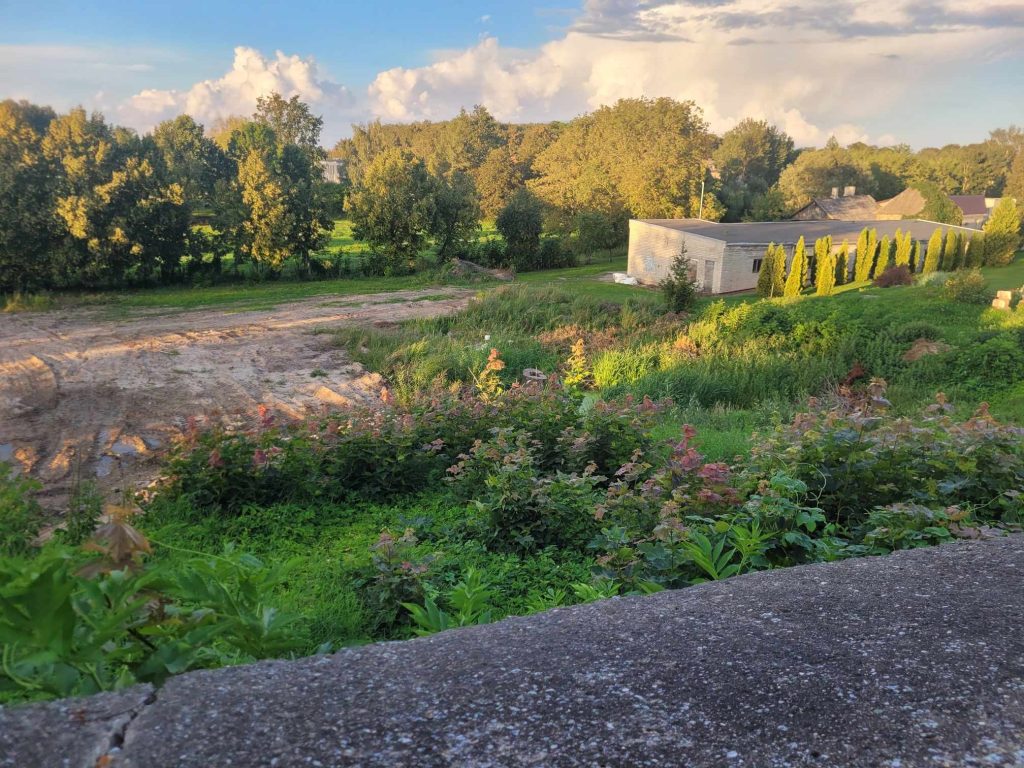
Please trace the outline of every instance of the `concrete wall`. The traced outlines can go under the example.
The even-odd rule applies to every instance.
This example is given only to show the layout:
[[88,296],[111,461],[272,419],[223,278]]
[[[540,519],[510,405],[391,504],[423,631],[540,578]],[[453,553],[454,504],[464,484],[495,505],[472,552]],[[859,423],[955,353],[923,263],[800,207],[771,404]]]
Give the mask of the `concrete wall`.
[[[704,292],[717,293],[721,291],[723,253],[725,249],[724,242],[681,231],[632,219],[629,224],[628,274],[644,284],[655,285],[668,276],[671,265],[685,243],[687,256],[693,264],[698,287]],[[705,285],[706,277],[711,277],[710,285]]]

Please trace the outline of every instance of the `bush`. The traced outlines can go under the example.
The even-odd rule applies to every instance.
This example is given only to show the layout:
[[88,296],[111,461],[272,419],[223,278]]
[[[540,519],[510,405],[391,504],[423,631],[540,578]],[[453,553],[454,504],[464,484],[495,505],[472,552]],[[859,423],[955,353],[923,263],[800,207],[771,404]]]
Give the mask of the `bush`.
[[960,302],[974,304],[987,304],[991,298],[991,294],[984,277],[978,269],[964,270],[955,273],[944,282],[944,295],[949,299]]
[[914,277],[908,266],[902,265],[897,266],[891,266],[886,269],[874,279],[874,286],[885,288],[894,286],[911,285],[914,283]]
[[698,297],[698,291],[692,262],[686,255],[685,244],[673,261],[669,271],[669,275],[659,284],[663,294],[668,311],[675,312],[686,312],[694,306]]
[[42,512],[34,498],[34,494],[39,488],[39,483],[16,474],[10,465],[0,462],[0,556],[25,553],[29,550],[42,525]]
[[919,339],[934,340],[941,338],[941,332],[938,327],[930,323],[923,321],[912,321],[901,325],[897,325],[890,328],[890,332],[894,340],[901,343],[906,343],[915,341]]
[[557,269],[575,266],[575,258],[572,252],[564,247],[560,238],[554,237],[546,237],[541,240],[538,260],[540,269]]

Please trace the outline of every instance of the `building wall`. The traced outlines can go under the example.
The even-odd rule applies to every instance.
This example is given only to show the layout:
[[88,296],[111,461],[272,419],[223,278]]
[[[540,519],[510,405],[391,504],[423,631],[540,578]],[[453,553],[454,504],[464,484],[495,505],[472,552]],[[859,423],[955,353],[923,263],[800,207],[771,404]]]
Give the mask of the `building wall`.
[[[722,278],[722,264],[725,242],[632,219],[629,224],[628,274],[644,284],[655,285],[668,276],[670,268],[685,242],[687,256],[693,264],[697,284],[700,290],[710,293],[721,292],[720,285]],[[711,274],[711,285],[705,286],[705,277]],[[710,269],[708,262],[714,262]]]

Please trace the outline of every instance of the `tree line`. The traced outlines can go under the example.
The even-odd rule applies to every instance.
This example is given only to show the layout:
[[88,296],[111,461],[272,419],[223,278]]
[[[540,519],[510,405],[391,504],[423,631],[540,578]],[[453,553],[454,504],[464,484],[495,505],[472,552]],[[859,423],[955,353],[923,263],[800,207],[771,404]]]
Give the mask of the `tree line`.
[[[928,200],[927,218],[952,223],[959,210],[948,201],[947,193],[1024,194],[1024,132],[1014,127],[997,130],[979,144],[912,151],[906,147],[839,146],[833,139],[823,149],[797,150],[791,137],[765,121],[745,120],[719,137],[712,133],[697,104],[669,99],[627,99],[566,122],[520,125],[500,123],[482,106],[443,122],[359,125],[328,154],[344,162],[343,185],[325,185],[320,172],[322,120],[297,99],[274,94],[260,99],[253,116],[227,118],[206,129],[184,114],[141,136],[78,108],[60,116],[48,108],[11,100],[0,103],[0,292],[62,286],[97,286],[215,279],[228,263],[260,278],[274,278],[289,259],[304,273],[317,274],[332,221],[348,210],[356,237],[370,243],[373,253],[363,268],[381,274],[409,271],[424,247],[431,244],[441,257],[462,256],[493,266],[526,269],[567,264],[573,257],[625,244],[629,218],[701,217],[708,220],[782,219],[810,198],[850,184],[881,199],[915,185]],[[480,241],[479,222],[493,219],[502,238]]]
[[103,286],[176,282],[201,272],[220,272],[223,256],[232,253],[234,269],[249,261],[258,275],[272,276],[288,256],[309,267],[311,256],[325,244],[332,213],[332,190],[322,182],[320,136],[322,122],[301,101],[274,94],[260,99],[255,113],[212,137],[186,114],[164,122],[145,135],[107,123],[101,115],[77,108],[60,115],[50,108],[9,100],[0,102],[0,292],[67,286]]
[[892,269],[904,270],[907,275],[947,272],[984,266],[1005,266],[1012,261],[1020,241],[1021,211],[1013,199],[1006,197],[999,203],[982,231],[969,234],[961,230],[936,227],[923,250],[911,233],[897,230],[891,239],[886,235],[879,238],[877,229],[865,227],[860,233],[852,251],[847,240],[835,249],[831,235],[816,239],[812,250],[808,250],[803,236],[797,241],[790,260],[784,245],[772,243],[768,245],[758,273],[757,292],[762,297],[793,297],[801,295],[807,286],[812,286],[816,295],[830,295],[836,286],[879,279]]

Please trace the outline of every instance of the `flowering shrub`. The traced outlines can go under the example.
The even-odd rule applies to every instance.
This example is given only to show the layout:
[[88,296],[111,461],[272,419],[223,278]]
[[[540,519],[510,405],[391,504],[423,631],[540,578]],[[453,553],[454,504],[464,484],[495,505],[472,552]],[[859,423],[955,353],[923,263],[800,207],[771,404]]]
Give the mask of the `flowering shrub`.
[[598,403],[581,411],[577,400],[553,380],[544,385],[514,386],[506,391],[488,391],[485,398],[466,388],[454,393],[439,392],[404,409],[393,404],[341,410],[320,421],[278,424],[266,412],[255,428],[242,432],[191,430],[169,462],[159,498],[186,498],[196,511],[218,509],[234,514],[248,505],[266,506],[284,501],[341,500],[351,494],[380,499],[414,492],[437,480],[479,441],[489,440],[496,430],[513,428],[530,436],[532,457],[538,469],[581,473],[592,462],[600,473],[612,471],[649,442],[649,431],[663,406],[646,399],[613,404]]
[[807,484],[829,521],[847,526],[863,524],[869,510],[896,504],[918,504],[934,510],[956,505],[971,505],[983,519],[1016,523],[1023,519],[1020,495],[1024,487],[1024,429],[997,423],[983,404],[972,418],[959,422],[951,416],[952,409],[940,395],[919,419],[890,417],[882,381],[874,381],[867,395],[859,398],[847,392],[827,401],[812,400],[810,412],[801,414],[754,447],[746,477],[755,481],[781,470]]

